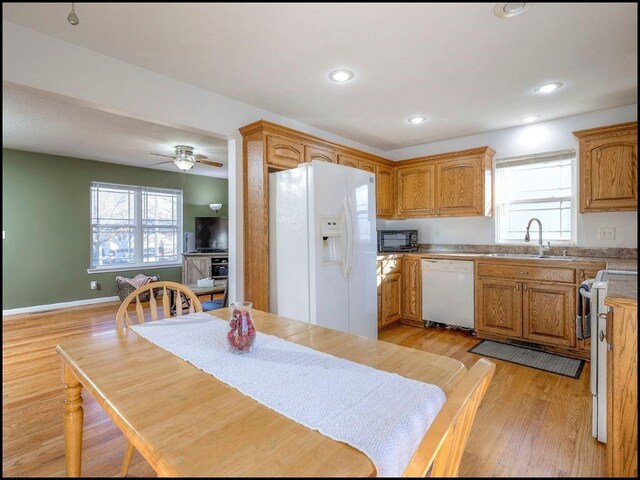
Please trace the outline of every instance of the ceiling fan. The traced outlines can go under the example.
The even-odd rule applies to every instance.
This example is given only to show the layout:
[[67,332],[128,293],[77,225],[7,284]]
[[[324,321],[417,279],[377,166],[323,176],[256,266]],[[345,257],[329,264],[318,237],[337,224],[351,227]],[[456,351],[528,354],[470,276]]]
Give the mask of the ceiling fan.
[[193,155],[193,146],[183,145],[177,145],[175,148],[175,155],[168,155],[153,153],[150,154],[165,157],[173,159],[170,161],[162,162],[151,166],[159,165],[167,163],[173,163],[181,170],[185,171],[191,169],[196,163],[216,167],[223,167],[222,163],[205,160],[207,157],[203,155]]

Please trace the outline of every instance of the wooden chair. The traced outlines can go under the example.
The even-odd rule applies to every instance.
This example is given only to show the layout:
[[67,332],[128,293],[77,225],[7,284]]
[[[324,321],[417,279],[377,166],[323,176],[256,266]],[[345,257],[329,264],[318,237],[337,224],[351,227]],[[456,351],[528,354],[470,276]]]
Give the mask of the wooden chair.
[[[162,318],[168,318],[172,316],[171,312],[173,307],[170,300],[171,293],[176,300],[175,304],[176,316],[183,316],[183,303],[181,300],[185,299],[189,302],[188,313],[202,312],[203,310],[200,300],[197,297],[190,289],[183,285],[175,282],[163,281],[149,283],[135,290],[124,299],[116,315],[116,329],[122,329],[133,324],[145,323],[145,311],[139,298],[140,294],[152,290],[162,289]],[[150,292],[149,307],[151,320],[158,320],[158,304],[152,291]],[[132,319],[128,311],[130,304],[135,301],[135,323]]]
[[478,407],[487,389],[495,371],[495,364],[483,358],[476,362],[449,396],[443,406],[426,433],[403,476],[408,477],[453,477],[457,476],[464,451]]
[[[170,297],[172,292],[175,300],[175,310],[176,316],[183,316],[183,300],[187,300],[188,305],[188,313],[202,312],[203,310],[201,303],[197,296],[188,288],[181,284],[175,282],[161,281],[147,284],[135,290],[125,298],[116,315],[116,329],[122,329],[133,324],[140,324],[145,322],[145,311],[139,297],[142,293],[150,291],[149,306],[150,319],[153,321],[158,320],[158,304],[155,298],[154,290],[162,289],[162,318],[168,318],[172,316],[173,305],[171,305]],[[134,450],[133,444],[129,441],[127,447],[124,458],[121,471],[121,476],[126,478]],[[129,307],[135,300],[135,321],[133,321],[129,313]]]

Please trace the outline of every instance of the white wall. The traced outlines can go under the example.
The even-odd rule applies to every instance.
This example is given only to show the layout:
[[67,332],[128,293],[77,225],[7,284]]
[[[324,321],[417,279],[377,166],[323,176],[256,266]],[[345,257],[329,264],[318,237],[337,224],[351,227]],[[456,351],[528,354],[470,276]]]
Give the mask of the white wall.
[[[637,104],[623,107],[611,109],[518,127],[451,139],[402,149],[387,153],[387,158],[399,160],[487,145],[496,150],[496,159],[522,155],[548,152],[569,149],[577,149],[577,142],[572,132],[577,130],[630,121],[637,120]],[[419,243],[470,244],[495,244],[495,221],[493,217],[467,217],[457,218],[379,221],[378,228],[404,228],[419,229]],[[637,211],[620,213],[600,213],[578,214],[577,225],[577,245],[587,247],[628,247],[637,248]],[[598,227],[615,227],[615,240],[598,240]]]
[[261,119],[270,121],[377,155],[385,155],[382,151],[210,91],[188,84],[9,22],[3,20],[3,82],[9,82],[64,96],[74,103],[156,123],[202,132],[229,139],[229,207],[231,236],[230,249],[230,278],[235,279],[230,288],[230,300],[242,298],[243,257],[242,214],[242,143],[238,128]]

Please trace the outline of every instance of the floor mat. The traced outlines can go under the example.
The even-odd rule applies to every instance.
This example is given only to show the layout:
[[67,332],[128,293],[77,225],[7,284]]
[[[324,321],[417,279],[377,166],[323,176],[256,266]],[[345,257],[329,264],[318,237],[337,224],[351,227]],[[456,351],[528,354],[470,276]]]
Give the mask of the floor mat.
[[468,351],[479,355],[498,359],[548,372],[570,377],[577,379],[580,377],[585,361],[514,345],[497,342],[489,340],[483,340]]

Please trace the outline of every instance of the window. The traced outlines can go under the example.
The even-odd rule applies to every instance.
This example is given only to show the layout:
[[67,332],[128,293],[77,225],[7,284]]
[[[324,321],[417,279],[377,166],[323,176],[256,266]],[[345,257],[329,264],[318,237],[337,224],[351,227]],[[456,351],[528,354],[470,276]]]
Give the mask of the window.
[[[529,220],[534,217],[541,221],[543,229],[543,241],[572,244],[576,241],[576,232],[575,170],[576,156],[575,151],[566,151],[539,155],[496,160],[496,243],[524,243],[526,228]],[[538,242],[538,228],[535,222],[530,229],[531,241]]]
[[182,192],[178,190],[158,189],[145,187],[98,183],[92,182],[91,187],[91,228],[92,232],[91,261],[91,269],[120,269],[124,268],[179,263],[181,230]]

